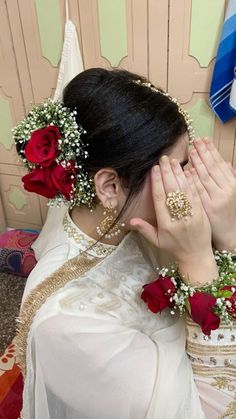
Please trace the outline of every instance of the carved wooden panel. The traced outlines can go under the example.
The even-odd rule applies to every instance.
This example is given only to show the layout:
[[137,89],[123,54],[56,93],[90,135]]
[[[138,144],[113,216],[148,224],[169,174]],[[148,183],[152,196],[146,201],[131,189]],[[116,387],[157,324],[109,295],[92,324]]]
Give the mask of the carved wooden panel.
[[9,24],[7,9],[5,2],[1,1],[0,4],[0,46],[1,44],[0,53],[0,162],[6,162],[14,164],[19,164],[11,134],[11,129],[17,121],[21,120],[25,116],[25,111],[22,98],[22,94],[18,76],[18,72],[14,53],[14,49],[11,36],[11,32]]
[[[178,98],[190,112],[194,119],[194,124],[197,134],[214,136],[214,140],[224,157],[236,166],[235,135],[235,119],[222,126],[208,106],[208,95],[215,54],[222,24],[226,0],[68,0],[69,15],[76,27],[85,69],[92,67],[119,67],[147,76],[153,83],[162,87]],[[27,114],[34,103],[39,103],[53,95],[56,84],[60,54],[62,48],[65,19],[65,0],[0,0],[0,161],[0,189],[2,200],[0,207],[0,216],[5,212],[7,224],[12,227],[40,226],[45,219],[47,211],[46,199],[24,192],[20,179],[23,170],[16,154],[11,135],[11,128]]]
[[207,135],[214,138],[214,140],[224,158],[232,162],[236,163],[236,157],[234,156],[235,144],[235,119],[223,125],[215,116],[209,105],[209,92],[214,62],[223,22],[224,12],[227,2],[222,0],[170,0],[169,37],[168,72],[168,89],[171,94],[179,99],[190,112],[193,116],[195,126],[197,135]]
[[11,166],[9,171],[9,165],[1,165],[0,167],[0,186],[3,209],[5,216],[7,226],[18,228],[20,227],[40,228],[41,224],[41,218],[38,195],[31,193],[29,193],[22,188],[21,176],[25,174],[25,171],[19,166]]

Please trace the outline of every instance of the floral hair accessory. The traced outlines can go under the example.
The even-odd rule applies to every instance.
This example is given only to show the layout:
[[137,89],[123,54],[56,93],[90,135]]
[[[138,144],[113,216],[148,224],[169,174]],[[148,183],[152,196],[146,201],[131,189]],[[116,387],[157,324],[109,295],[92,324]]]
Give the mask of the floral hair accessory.
[[184,109],[181,106],[177,99],[173,97],[167,92],[161,90],[152,85],[150,82],[143,82],[139,79],[135,80],[132,80],[132,82],[136,83],[136,84],[144,86],[149,88],[150,89],[167,97],[174,103],[177,105],[179,113],[182,115],[185,121],[187,129],[189,136],[189,143],[192,144],[195,137],[195,134],[194,129],[192,125],[192,120],[190,117],[189,113]]
[[24,188],[28,191],[37,193],[49,199],[49,205],[55,205],[59,206],[63,202],[69,202],[70,208],[75,205],[86,204],[91,207],[93,203],[95,195],[93,182],[83,165],[84,160],[89,156],[85,146],[81,140],[81,135],[86,133],[82,126],[77,124],[75,116],[77,113],[76,109],[72,111],[59,102],[53,102],[50,98],[48,101],[38,106],[34,106],[28,116],[12,130],[17,150],[29,172],[30,173],[21,178],[24,184]]
[[140,298],[146,303],[150,311],[157,313],[167,308],[170,308],[170,312],[173,316],[177,313],[182,314],[187,312],[194,322],[200,325],[202,332],[206,335],[210,335],[212,330],[219,328],[221,321],[232,325],[236,320],[236,258],[232,253],[215,251],[215,258],[219,267],[219,277],[211,283],[200,287],[187,285],[182,280],[178,272],[174,267],[168,268],[163,267],[159,272],[159,277],[154,281],[143,286],[143,291]]

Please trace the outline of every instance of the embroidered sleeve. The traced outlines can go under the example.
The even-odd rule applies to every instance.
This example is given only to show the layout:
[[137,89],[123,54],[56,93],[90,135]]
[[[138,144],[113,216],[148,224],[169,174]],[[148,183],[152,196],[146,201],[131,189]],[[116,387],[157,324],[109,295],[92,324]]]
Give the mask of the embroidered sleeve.
[[187,344],[186,349],[192,365],[194,376],[200,395],[206,405],[206,409],[215,409],[218,418],[233,419],[236,409],[236,332],[235,325],[231,328],[227,325],[221,325],[219,329],[212,331],[210,336],[204,335],[199,326],[187,317],[186,323],[187,333]]

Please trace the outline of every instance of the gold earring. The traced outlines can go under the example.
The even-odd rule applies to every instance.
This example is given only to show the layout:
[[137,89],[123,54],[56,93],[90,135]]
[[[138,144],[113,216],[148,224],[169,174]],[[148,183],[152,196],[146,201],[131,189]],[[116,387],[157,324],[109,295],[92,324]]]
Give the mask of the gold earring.
[[121,227],[125,227],[125,224],[119,222],[115,224],[111,229],[111,227],[115,219],[115,216],[114,216],[117,212],[110,204],[109,207],[104,207],[103,206],[104,210],[103,214],[105,217],[96,228],[97,232],[101,238],[103,235],[105,238],[110,239],[115,236],[116,236],[121,233]]

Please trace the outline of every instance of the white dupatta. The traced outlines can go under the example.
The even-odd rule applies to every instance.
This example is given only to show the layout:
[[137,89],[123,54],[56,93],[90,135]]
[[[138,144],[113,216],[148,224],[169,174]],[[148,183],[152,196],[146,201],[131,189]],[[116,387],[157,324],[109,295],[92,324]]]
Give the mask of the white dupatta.
[[[70,282],[50,297],[37,313],[29,333],[27,356],[27,374],[24,391],[23,419],[170,419],[204,419],[190,364],[185,352],[185,328],[184,321],[173,317],[166,311],[159,315],[150,313],[140,298],[142,285],[154,279],[155,273],[140,249],[140,243],[136,234],[130,232],[112,254],[108,256],[83,276]],[[59,225],[54,245],[39,261],[38,272],[31,274],[26,294],[40,279],[40,267],[45,267],[44,260],[47,256],[48,275],[66,259],[80,253],[81,250],[73,237],[68,237]],[[60,260],[55,261],[58,257],[59,248]]]

